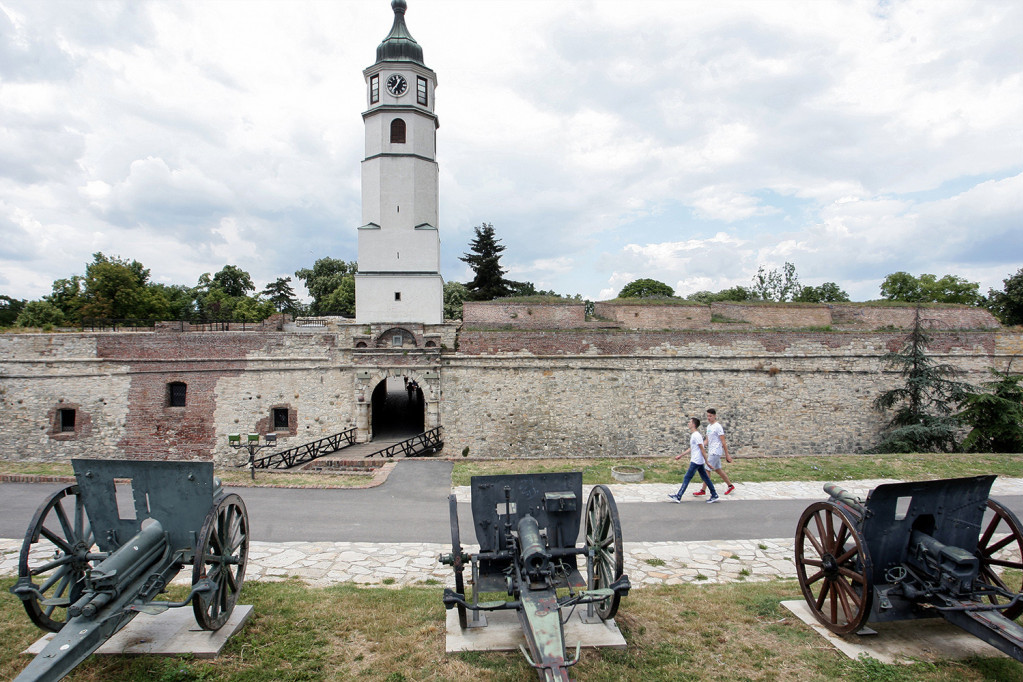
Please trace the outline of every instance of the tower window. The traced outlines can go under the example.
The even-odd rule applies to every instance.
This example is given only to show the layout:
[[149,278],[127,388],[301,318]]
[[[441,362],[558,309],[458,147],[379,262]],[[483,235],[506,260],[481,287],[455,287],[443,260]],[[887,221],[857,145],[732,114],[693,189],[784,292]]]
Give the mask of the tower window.
[[370,80],[370,103],[374,104],[379,102],[379,75],[373,75]]
[[76,414],[76,409],[60,409],[58,412],[59,430],[62,432],[75,432]]
[[420,76],[421,77],[417,77],[417,100],[418,104],[426,106],[428,103],[428,96],[427,83],[426,79]]
[[289,427],[288,408],[273,408],[272,412],[273,420],[273,425],[274,431],[287,431]]
[[186,406],[187,384],[180,382],[172,382],[168,384],[168,406],[173,407],[182,407]]
[[395,292],[394,295],[394,299],[397,303],[397,301],[401,301],[401,292]]
[[390,143],[406,143],[406,125],[403,119],[397,118],[392,120],[390,130]]

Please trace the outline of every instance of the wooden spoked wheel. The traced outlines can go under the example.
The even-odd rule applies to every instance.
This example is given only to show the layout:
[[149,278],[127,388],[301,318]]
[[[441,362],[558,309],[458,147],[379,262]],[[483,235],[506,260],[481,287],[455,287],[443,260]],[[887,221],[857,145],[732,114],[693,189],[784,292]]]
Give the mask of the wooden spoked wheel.
[[60,631],[67,619],[67,607],[79,599],[84,591],[86,571],[92,568],[92,561],[103,559],[106,555],[95,550],[94,538],[78,486],[71,485],[50,495],[36,511],[26,534],[19,558],[19,584],[32,584],[42,596],[34,595],[22,601],[31,620],[40,628],[54,632]]
[[[1017,594],[1023,592],[1023,530],[1017,517],[1011,511],[995,500],[989,499],[987,505],[992,514],[978,540],[977,555],[980,561],[980,579],[987,583]],[[1002,612],[1006,618],[1015,619],[1023,612],[1023,603],[1018,603]],[[992,595],[988,597],[991,603],[1007,603],[1009,599]],[[1013,554],[1012,558],[997,558],[1004,550]]]
[[[460,542],[460,536],[457,511],[457,499],[452,493],[449,497],[450,524],[452,539],[452,554],[455,583],[455,592],[464,600],[466,595],[463,575],[464,563],[462,559],[462,548]],[[467,608],[461,604],[456,605],[460,626],[463,630],[467,628]]]
[[218,630],[227,622],[236,603],[243,583],[249,543],[247,510],[241,498],[235,494],[227,494],[217,499],[204,522],[196,548],[193,563],[193,585],[206,578],[213,582],[215,589],[208,593],[195,595],[192,604],[197,623],[205,630]]
[[[594,551],[593,570],[589,583],[589,589],[607,589],[623,575],[623,548],[621,527],[617,508],[610,490],[604,485],[597,485],[592,488],[586,505],[585,522],[586,548]],[[596,604],[595,611],[602,620],[613,618],[617,612],[620,601],[620,595],[616,594]]]
[[838,506],[830,502],[816,502],[805,510],[800,519],[795,538],[795,560],[800,588],[809,607],[819,621],[835,634],[847,634],[856,632],[862,628],[871,612],[873,596],[869,556],[859,533],[852,522]]

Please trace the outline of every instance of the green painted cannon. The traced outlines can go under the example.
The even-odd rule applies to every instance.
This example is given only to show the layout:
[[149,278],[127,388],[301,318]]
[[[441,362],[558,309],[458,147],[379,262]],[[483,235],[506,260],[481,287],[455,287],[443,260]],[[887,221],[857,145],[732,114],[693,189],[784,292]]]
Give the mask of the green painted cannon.
[[[39,627],[57,634],[15,680],[60,680],[139,613],[159,613],[171,607],[192,606],[197,623],[205,630],[217,630],[228,621],[242,587],[249,543],[247,510],[239,495],[224,492],[210,462],[156,462],[72,459],[77,482],[50,495],[36,512],[27,531],[19,558],[17,583],[10,591],[21,599],[30,619]],[[174,577],[188,564],[192,569],[192,590],[182,602],[155,601]]]
[[822,624],[840,636],[858,632],[868,623],[939,616],[1023,662],[1023,626],[1017,621],[1023,612],[1023,557],[1023,528],[1013,512],[988,496],[996,476],[988,476],[888,484],[873,489],[863,501],[833,483],[824,488],[831,498],[811,504],[800,517],[795,538],[795,561],[800,587],[810,609]]
[[[568,669],[579,660],[580,646],[571,660],[567,655],[563,623],[573,606],[584,605],[583,622],[596,622],[612,618],[630,587],[629,578],[623,574],[623,553],[621,529],[615,500],[606,486],[594,486],[583,509],[581,472],[480,476],[471,478],[471,501],[473,521],[480,552],[469,555],[461,547],[455,495],[449,498],[453,553],[439,557],[441,562],[455,567],[455,589],[444,589],[445,608],[457,608],[461,628],[484,627],[487,621],[482,612],[510,609],[517,611],[528,648],[521,650],[542,680],[568,680]],[[506,592],[513,600],[479,602],[480,593]],[[466,598],[463,571],[467,564],[472,568],[472,600]],[[576,548],[580,522],[585,519],[584,544]],[[579,556],[585,559],[587,578],[583,581],[578,564]]]

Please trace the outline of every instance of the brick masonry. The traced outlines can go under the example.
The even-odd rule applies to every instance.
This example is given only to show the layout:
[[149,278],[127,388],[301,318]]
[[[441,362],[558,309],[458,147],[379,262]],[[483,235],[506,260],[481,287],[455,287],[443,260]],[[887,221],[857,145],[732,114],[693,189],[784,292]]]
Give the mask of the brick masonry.
[[[368,395],[385,376],[413,376],[425,390],[428,425],[443,425],[447,453],[505,457],[667,455],[675,453],[685,437],[684,417],[716,406],[736,455],[759,455],[857,452],[876,441],[880,419],[869,407],[875,395],[900,381],[881,362],[883,354],[900,346],[904,332],[759,331],[754,329],[646,331],[604,329],[469,331],[450,325],[409,330],[415,340],[438,339],[439,347],[381,348],[375,342],[391,330],[335,324],[312,331],[212,332],[0,335],[0,437],[6,445],[3,457],[13,460],[62,460],[74,456],[242,460],[241,454],[226,446],[227,433],[269,430],[273,408],[288,408],[288,430],[278,432],[282,447],[299,445],[367,422]],[[986,379],[989,366],[1004,369],[1012,357],[1023,353],[1023,332],[935,331],[930,352],[936,359],[960,366],[974,383]],[[169,407],[167,384],[180,381],[187,385],[186,407]],[[58,409],[77,410],[74,433],[57,433]],[[355,338],[369,338],[368,348],[354,348]]]

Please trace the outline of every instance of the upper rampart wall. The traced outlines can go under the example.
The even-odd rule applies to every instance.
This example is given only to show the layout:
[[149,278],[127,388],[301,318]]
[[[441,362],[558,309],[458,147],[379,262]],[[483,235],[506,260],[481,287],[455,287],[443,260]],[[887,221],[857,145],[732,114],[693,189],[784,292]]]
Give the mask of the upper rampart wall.
[[583,326],[585,322],[585,305],[581,303],[529,303],[498,301],[474,302],[466,301],[463,305],[463,325],[467,327],[502,327],[506,326],[534,328],[566,329]]

